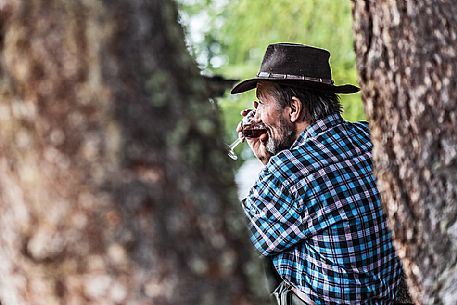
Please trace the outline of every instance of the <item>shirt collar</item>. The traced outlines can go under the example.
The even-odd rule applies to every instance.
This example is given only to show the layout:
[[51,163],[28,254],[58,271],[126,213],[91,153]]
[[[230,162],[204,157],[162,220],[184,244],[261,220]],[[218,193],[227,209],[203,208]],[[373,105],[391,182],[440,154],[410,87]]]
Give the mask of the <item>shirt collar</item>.
[[303,143],[308,139],[328,130],[337,125],[341,124],[343,121],[343,119],[339,113],[335,113],[317,121],[310,125],[301,133],[292,146],[294,147]]

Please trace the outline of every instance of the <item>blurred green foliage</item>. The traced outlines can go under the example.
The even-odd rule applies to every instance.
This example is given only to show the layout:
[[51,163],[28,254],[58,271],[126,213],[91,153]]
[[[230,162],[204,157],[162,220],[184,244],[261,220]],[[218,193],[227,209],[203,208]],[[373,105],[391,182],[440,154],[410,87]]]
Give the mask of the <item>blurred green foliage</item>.
[[[347,0],[178,0],[180,12],[180,21],[187,33],[188,46],[204,73],[210,75],[220,75],[230,79],[245,79],[253,77],[257,73],[267,45],[276,42],[296,42],[327,49],[332,54],[330,59],[333,79],[336,84],[357,84],[352,28],[351,3]],[[234,96],[228,94],[218,99],[218,103],[223,112],[227,141],[235,140],[236,136],[234,129],[240,119],[240,110],[251,107],[255,96],[253,91]],[[340,95],[344,110],[343,116],[350,121],[365,119],[359,93],[358,94]],[[248,153],[244,158],[249,158]]]

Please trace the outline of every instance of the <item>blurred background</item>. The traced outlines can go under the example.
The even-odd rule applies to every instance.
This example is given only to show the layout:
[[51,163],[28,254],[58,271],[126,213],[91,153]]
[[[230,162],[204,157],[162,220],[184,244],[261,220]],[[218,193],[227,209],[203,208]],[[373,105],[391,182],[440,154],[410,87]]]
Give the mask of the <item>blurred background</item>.
[[[236,79],[240,80],[253,77],[257,73],[267,45],[276,42],[290,42],[301,43],[327,49],[332,54],[330,59],[333,79],[336,84],[352,83],[357,85],[352,29],[351,2],[343,0],[178,0],[180,22],[184,29],[188,48],[198,64],[203,74],[209,76],[221,76],[226,79]],[[240,119],[240,111],[245,108],[250,108],[255,97],[255,91],[231,96],[228,89],[223,97],[217,97],[217,103],[222,113],[225,132],[225,142],[230,143],[236,139],[235,127]],[[239,196],[243,197],[262,165],[254,157],[246,143],[237,147],[236,151],[239,157],[235,165],[237,183],[239,187]],[[343,117],[350,121],[365,119],[360,94],[340,95],[344,110]]]

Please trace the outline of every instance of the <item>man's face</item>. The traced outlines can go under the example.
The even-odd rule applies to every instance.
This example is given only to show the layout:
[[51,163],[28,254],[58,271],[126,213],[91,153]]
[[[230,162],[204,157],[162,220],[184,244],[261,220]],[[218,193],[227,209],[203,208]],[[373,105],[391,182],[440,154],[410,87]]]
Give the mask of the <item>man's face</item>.
[[268,140],[266,144],[266,147],[269,152],[274,155],[284,149],[288,149],[293,143],[295,138],[296,128],[295,124],[291,122],[290,117],[288,114],[288,106],[281,108],[281,106],[269,92],[263,86],[257,89],[258,103],[259,103],[256,109],[256,119],[261,121],[266,125],[268,136]]

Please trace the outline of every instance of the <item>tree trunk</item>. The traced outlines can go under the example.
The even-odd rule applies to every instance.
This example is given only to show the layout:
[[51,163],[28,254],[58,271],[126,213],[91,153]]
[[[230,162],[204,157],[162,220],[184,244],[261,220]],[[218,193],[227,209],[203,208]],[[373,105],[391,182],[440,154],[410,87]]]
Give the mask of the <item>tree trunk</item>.
[[410,292],[416,304],[457,304],[457,210],[455,206],[457,198],[457,73],[457,5],[455,1],[415,0],[401,1],[368,1],[353,1],[354,28],[357,64],[365,109],[369,119],[373,142],[376,173],[389,223],[394,235],[394,243],[407,275]]
[[246,266],[250,253],[233,210],[236,197],[231,168],[220,139],[222,131],[215,109],[210,104],[197,68],[185,48],[182,30],[177,24],[177,14],[174,2],[166,0],[90,0],[7,0],[0,2],[0,243],[0,297],[3,305],[40,304],[248,304],[251,293],[246,282]]

